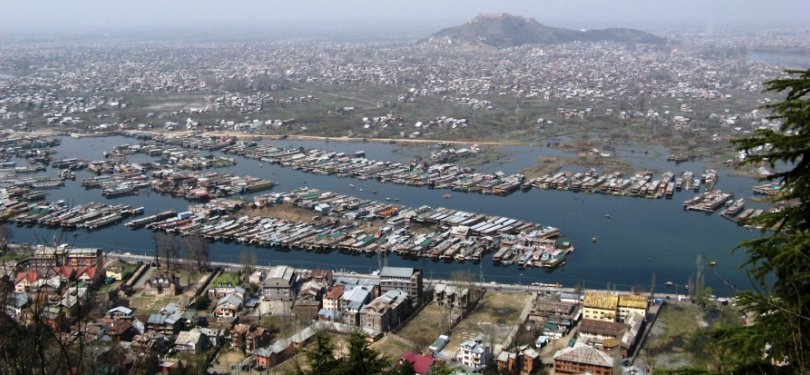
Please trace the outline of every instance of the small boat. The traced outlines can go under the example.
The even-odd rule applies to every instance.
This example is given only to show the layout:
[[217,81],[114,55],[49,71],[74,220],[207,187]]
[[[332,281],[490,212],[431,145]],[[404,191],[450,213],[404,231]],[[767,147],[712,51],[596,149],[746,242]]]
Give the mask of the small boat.
[[666,285],[671,287],[674,286],[674,283],[670,281],[666,281],[665,284]]
[[611,217],[611,215],[609,214],[605,214],[604,217],[608,219],[612,218]]
[[451,195],[449,194],[445,194],[441,197],[444,199],[448,199],[451,198]]
[[708,264],[711,267],[715,267],[717,263],[716,261],[712,260],[713,261],[709,261]]
[[363,192],[363,189],[361,188],[357,190],[360,192]]
[[592,241],[593,243],[597,242],[597,237],[593,236],[595,237],[592,237]]

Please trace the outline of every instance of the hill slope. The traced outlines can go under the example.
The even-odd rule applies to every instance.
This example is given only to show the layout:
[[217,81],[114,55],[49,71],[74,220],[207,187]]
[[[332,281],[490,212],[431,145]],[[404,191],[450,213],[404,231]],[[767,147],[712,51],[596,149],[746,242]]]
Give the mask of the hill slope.
[[664,39],[652,34],[634,29],[616,28],[597,30],[579,31],[545,26],[533,19],[505,14],[497,14],[493,15],[481,15],[461,25],[441,30],[427,39],[431,41],[448,41],[453,43],[484,44],[499,48],[512,47],[527,44],[551,44],[578,41],[611,41],[635,43],[647,43],[651,44],[664,43]]

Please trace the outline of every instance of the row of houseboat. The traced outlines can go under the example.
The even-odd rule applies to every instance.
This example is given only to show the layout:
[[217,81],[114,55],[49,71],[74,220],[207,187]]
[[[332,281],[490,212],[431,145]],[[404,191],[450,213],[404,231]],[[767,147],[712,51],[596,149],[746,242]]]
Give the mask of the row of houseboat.
[[594,170],[581,172],[561,171],[554,174],[547,174],[531,180],[527,184],[540,189],[550,189],[591,192],[617,195],[640,196],[654,199],[664,197],[670,200],[675,193],[684,190],[690,190],[699,191],[701,184],[705,184],[708,188],[713,187],[717,180],[717,172],[709,169],[699,178],[694,178],[693,172],[687,170],[678,176],[669,170],[656,177],[652,171],[639,171],[627,177],[620,172],[614,172],[606,174],[602,174]]
[[145,227],[151,230],[164,231],[186,235],[200,235],[213,240],[232,241],[266,247],[294,248],[321,251],[337,250],[357,254],[395,254],[411,258],[424,257],[439,261],[479,262],[487,253],[496,252],[493,261],[500,264],[517,264],[521,267],[543,267],[551,269],[562,264],[573,249],[570,243],[560,240],[560,231],[556,228],[509,218],[443,208],[420,207],[414,208],[391,203],[368,200],[346,195],[304,188],[288,193],[276,193],[256,196],[250,206],[257,208],[277,206],[287,206],[308,209],[314,214],[311,219],[301,221],[241,214],[240,205],[231,200],[213,200],[204,204],[190,206],[189,211],[176,214],[166,213],[166,219],[151,218]]
[[507,195],[519,189],[522,185],[525,176],[518,174],[506,175],[501,172],[492,174],[480,173],[456,164],[448,163],[438,163],[432,164],[424,161],[402,162],[379,161],[368,159],[364,155],[302,148],[285,148],[272,145],[260,145],[253,143],[238,143],[221,149],[225,152],[234,154],[268,163],[316,174],[333,175],[340,177],[351,177],[363,180],[370,179],[408,185],[498,195]]

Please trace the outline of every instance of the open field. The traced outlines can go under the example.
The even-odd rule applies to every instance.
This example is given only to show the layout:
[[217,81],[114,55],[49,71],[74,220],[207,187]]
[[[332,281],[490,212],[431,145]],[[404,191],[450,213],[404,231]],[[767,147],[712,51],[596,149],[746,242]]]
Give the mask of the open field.
[[529,296],[522,293],[511,293],[495,291],[487,291],[482,299],[469,316],[460,322],[453,330],[448,344],[442,352],[448,356],[454,355],[461,343],[480,336],[489,338],[489,343],[494,347],[502,343],[516,323]]
[[392,360],[395,360],[402,356],[405,352],[412,351],[419,352],[407,341],[395,334],[389,334],[380,340],[374,343],[371,347],[383,354],[388,358]]
[[447,330],[449,324],[444,308],[434,303],[429,303],[414,317],[403,327],[396,334],[411,341],[418,345],[422,351],[428,347],[436,338]]

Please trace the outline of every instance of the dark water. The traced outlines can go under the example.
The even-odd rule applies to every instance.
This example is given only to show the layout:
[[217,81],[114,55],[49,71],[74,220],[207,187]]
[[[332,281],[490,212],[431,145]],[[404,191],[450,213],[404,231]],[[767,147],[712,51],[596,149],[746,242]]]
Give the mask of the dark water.
[[[732,254],[731,250],[742,240],[756,237],[759,232],[746,230],[718,216],[683,211],[680,204],[693,193],[677,193],[674,200],[619,197],[597,194],[533,190],[504,197],[452,192],[452,199],[441,199],[448,191],[310,174],[270,165],[259,166],[257,161],[238,158],[238,164],[226,170],[238,174],[269,178],[278,184],[273,191],[287,191],[303,186],[349,194],[371,199],[399,198],[402,204],[416,206],[425,204],[513,217],[558,227],[577,246],[565,266],[550,273],[537,269],[521,271],[514,267],[495,267],[487,257],[480,264],[438,263],[423,259],[409,260],[390,255],[386,261],[390,265],[421,267],[427,276],[446,277],[455,270],[468,270],[477,274],[482,272],[486,281],[515,282],[559,282],[566,286],[604,287],[610,282],[622,290],[634,287],[649,288],[651,277],[655,272],[659,291],[664,289],[666,280],[683,285],[694,272],[696,255],[718,262],[715,268],[706,268],[706,283],[720,296],[731,292],[721,278],[743,288],[747,287],[745,274],[736,267],[745,259],[743,254]],[[54,236],[61,236],[64,242],[149,255],[153,250],[149,230],[134,231],[120,225],[93,232],[81,231],[62,233],[41,228],[15,228],[15,241],[51,241]],[[369,272],[377,267],[378,258],[337,253],[322,254],[300,251],[280,251],[252,247],[262,264],[284,264],[307,267],[321,267]],[[115,145],[135,141],[124,137],[78,139],[64,138],[58,157],[77,157],[97,160]],[[137,196],[118,198],[114,202],[146,207],[145,216],[168,209],[184,210],[188,205],[186,201],[146,191]],[[408,153],[394,145],[344,142],[316,143],[308,142],[302,146],[327,148],[347,152],[363,149],[370,158],[386,159]],[[76,181],[68,181],[64,189],[48,191],[48,200],[64,199],[76,204],[91,201],[107,201],[98,190],[86,190],[80,186],[81,179],[91,175],[87,172],[79,172]],[[499,162],[505,173],[517,172],[514,168],[533,165],[539,155],[558,151],[527,147],[502,149],[511,154]],[[679,172],[688,168],[698,175],[704,170],[698,161],[675,166],[659,157],[636,155],[630,162],[644,168],[667,169]],[[754,180],[730,176],[722,170],[718,188],[749,198]],[[210,247],[216,260],[239,262],[239,251],[249,248],[243,245],[215,243]],[[131,155],[130,161],[148,160],[147,156]],[[365,191],[361,193],[350,187],[350,182]],[[49,169],[47,175],[55,175],[57,171]]]
[[751,51],[748,55],[749,60],[756,62],[768,64],[777,66],[781,68],[805,70],[810,68],[810,55],[799,53],[776,52],[764,51]]

